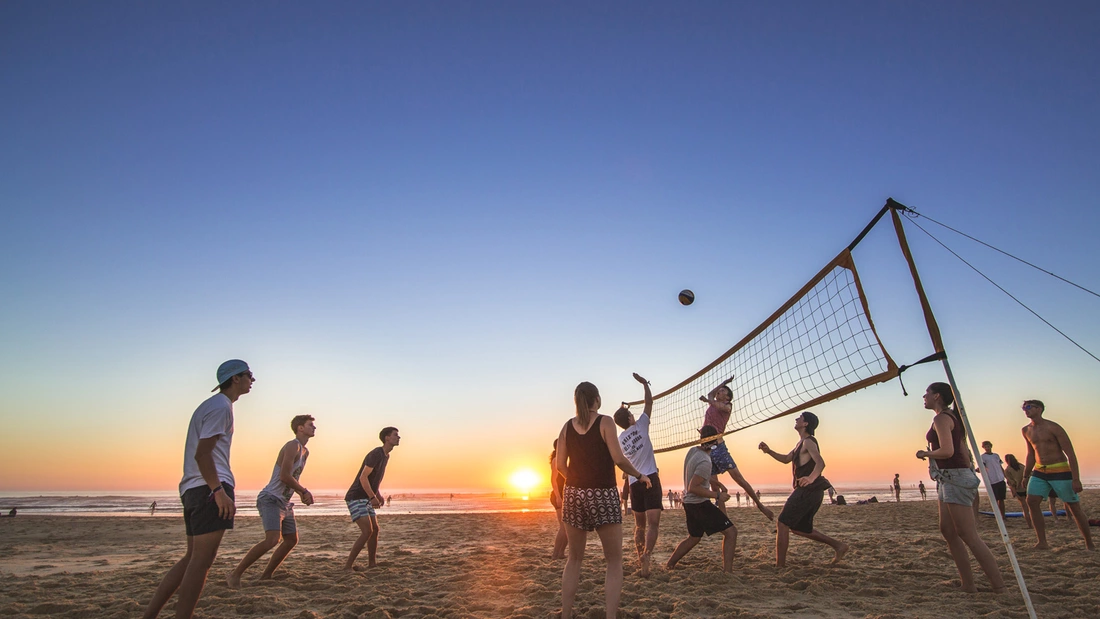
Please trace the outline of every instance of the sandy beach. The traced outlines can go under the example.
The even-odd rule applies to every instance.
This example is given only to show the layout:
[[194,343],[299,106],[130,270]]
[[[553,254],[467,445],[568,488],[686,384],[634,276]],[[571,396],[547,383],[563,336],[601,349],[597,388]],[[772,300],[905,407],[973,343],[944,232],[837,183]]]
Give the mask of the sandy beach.
[[[351,575],[339,569],[358,530],[345,517],[299,517],[300,543],[271,581],[257,581],[266,558],[249,570],[239,591],[228,588],[223,577],[262,535],[258,518],[238,518],[236,529],[227,534],[195,617],[268,617],[286,619],[384,617],[543,617],[559,615],[562,562],[549,559],[555,524],[553,513],[383,515],[379,567]],[[625,580],[620,617],[852,617],[885,619],[899,617],[1028,617],[994,520],[984,517],[979,526],[1011,585],[1008,594],[994,595],[978,571],[978,595],[956,592],[957,575],[938,530],[935,501],[822,507],[817,528],[853,545],[842,564],[828,565],[832,552],[825,546],[794,537],[786,570],[775,569],[772,530],[753,508],[731,508],[740,533],[734,575],[721,573],[718,539],[706,539],[671,572],[659,567],[649,579],[641,579],[628,539],[624,538]],[[184,551],[183,521],[173,518],[22,516],[0,519],[0,617],[139,618],[161,576]],[[1087,552],[1073,523],[1061,519],[1048,529],[1052,551],[1033,550],[1034,535],[1019,518],[1007,522],[1039,618],[1100,617],[1100,553]],[[595,535],[589,541],[575,617],[603,617],[603,559]],[[682,511],[670,510],[664,514],[655,560],[662,564],[686,533]],[[1082,499],[1091,518],[1100,517],[1100,491],[1087,491]],[[162,615],[172,616],[174,597]]]

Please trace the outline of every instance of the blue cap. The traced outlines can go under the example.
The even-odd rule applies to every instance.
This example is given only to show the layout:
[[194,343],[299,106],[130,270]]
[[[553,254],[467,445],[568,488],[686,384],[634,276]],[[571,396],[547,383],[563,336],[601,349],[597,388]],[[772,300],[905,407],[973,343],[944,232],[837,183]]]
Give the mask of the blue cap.
[[234,376],[244,372],[249,371],[249,367],[247,363],[242,360],[236,359],[232,359],[224,362],[220,365],[217,371],[217,378],[219,386]]

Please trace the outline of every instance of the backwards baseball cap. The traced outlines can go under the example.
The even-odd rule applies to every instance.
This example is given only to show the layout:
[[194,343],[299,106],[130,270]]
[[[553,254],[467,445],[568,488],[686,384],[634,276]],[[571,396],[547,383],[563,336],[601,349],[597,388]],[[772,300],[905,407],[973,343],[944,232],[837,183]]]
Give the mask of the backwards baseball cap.
[[806,431],[812,436],[819,424],[819,418],[813,413],[809,411],[805,411],[800,414],[807,425]]
[[[717,436],[720,434],[717,428],[708,424],[699,429],[700,438],[703,439]],[[715,441],[702,441],[699,446],[707,446]]]
[[249,371],[249,367],[247,363],[242,360],[236,359],[232,359],[224,362],[218,367],[217,374],[218,385],[211,391],[216,391],[219,386],[234,376]]

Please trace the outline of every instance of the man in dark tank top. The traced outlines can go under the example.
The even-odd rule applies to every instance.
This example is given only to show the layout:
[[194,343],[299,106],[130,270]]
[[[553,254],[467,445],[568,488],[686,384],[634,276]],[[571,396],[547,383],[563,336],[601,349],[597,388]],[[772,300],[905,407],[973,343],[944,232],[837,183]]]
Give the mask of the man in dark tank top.
[[797,417],[794,426],[801,439],[789,454],[780,454],[770,449],[766,443],[761,442],[758,448],[778,461],[792,464],[794,490],[787,500],[778,519],[776,538],[776,567],[784,567],[790,532],[830,546],[836,551],[832,563],[838,563],[848,550],[848,545],[825,535],[813,527],[813,519],[822,503],[825,491],[831,485],[821,474],[825,465],[816,439],[813,435],[819,423],[817,416],[808,410]]

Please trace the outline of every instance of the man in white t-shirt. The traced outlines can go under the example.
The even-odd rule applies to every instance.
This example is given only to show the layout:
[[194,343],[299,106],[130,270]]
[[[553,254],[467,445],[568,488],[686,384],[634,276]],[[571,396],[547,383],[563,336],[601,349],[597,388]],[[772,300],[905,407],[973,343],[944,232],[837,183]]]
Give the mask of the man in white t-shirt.
[[625,430],[618,436],[623,453],[639,472],[649,477],[652,485],[648,487],[636,478],[628,476],[630,501],[635,520],[634,542],[641,566],[641,577],[648,577],[650,573],[650,557],[656,543],[663,504],[662,488],[658,475],[653,446],[649,434],[653,401],[649,382],[634,372],[633,377],[644,386],[644,410],[637,420],[625,405],[615,412],[613,417],[616,424]]
[[992,443],[988,440],[982,442],[982,446],[984,453],[980,456],[989,476],[989,481],[994,495],[993,497],[1003,518],[1005,514],[1006,483],[1004,473],[1004,465],[999,455],[992,452]]
[[191,417],[185,445],[183,476],[179,488],[181,496],[187,541],[186,554],[167,573],[155,592],[144,614],[145,619],[155,618],[171,596],[178,590],[176,617],[187,619],[192,616],[225,531],[232,528],[235,511],[234,479],[229,465],[231,444],[234,429],[233,404],[240,396],[249,393],[255,379],[246,362],[234,359],[222,363],[217,372],[218,393],[200,404]]

